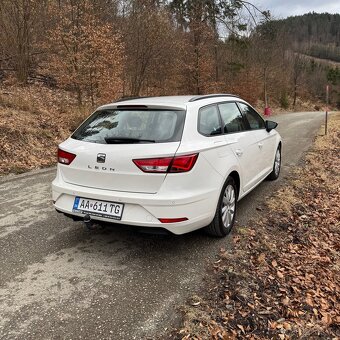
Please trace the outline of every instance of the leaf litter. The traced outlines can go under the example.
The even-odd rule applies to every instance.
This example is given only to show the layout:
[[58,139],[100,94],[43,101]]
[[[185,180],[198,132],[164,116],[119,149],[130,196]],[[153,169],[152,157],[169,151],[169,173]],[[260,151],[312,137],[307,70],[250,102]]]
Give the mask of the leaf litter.
[[266,215],[260,220],[254,221],[246,228],[236,227],[233,232],[231,249],[221,249],[217,260],[213,263],[200,297],[195,299],[199,304],[188,304],[182,307],[183,319],[181,327],[168,334],[166,338],[177,339],[340,339],[340,238],[339,231],[340,211],[339,182],[340,170],[340,114],[331,116],[328,136],[318,136],[313,147],[305,157],[304,166],[295,169],[289,183],[272,196],[267,202]]

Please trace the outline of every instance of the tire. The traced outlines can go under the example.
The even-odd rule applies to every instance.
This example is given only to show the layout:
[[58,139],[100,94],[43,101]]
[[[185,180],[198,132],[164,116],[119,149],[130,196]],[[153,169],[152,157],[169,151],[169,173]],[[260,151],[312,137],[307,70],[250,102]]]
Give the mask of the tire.
[[210,224],[204,230],[209,234],[216,237],[224,237],[229,234],[232,229],[234,225],[237,207],[238,189],[234,180],[232,177],[228,177],[222,189],[216,210],[214,218]]
[[272,172],[268,175],[267,179],[272,181],[278,179],[280,173],[281,167],[281,148],[279,145],[276,151],[273,166]]

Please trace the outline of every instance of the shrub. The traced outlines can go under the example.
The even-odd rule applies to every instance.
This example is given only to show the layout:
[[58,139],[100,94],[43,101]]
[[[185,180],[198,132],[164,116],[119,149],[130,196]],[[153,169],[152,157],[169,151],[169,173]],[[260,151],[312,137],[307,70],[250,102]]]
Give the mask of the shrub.
[[288,95],[286,93],[282,93],[280,97],[279,103],[280,101],[280,105],[283,109],[287,109],[289,108],[289,104]]

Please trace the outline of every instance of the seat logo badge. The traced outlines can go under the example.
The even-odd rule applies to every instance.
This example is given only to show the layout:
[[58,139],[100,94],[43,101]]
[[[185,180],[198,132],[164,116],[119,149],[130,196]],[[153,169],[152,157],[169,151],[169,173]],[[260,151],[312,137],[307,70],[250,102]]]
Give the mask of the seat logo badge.
[[106,158],[106,154],[102,153],[98,153],[100,154],[97,154],[97,163],[105,163]]

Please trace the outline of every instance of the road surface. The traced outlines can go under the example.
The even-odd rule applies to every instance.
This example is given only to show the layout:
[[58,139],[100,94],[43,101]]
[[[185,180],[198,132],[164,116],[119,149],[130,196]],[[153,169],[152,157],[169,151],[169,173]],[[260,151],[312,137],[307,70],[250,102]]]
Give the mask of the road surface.
[[[55,174],[54,168],[16,176],[7,176],[0,179],[0,339],[138,339],[155,336],[178,322],[176,308],[201,286],[207,263],[213,259],[221,247],[230,247],[230,238],[220,239],[211,238],[200,231],[180,236],[151,235],[138,233],[132,229],[120,226],[112,228],[87,231],[81,222],[74,222],[55,212],[51,204],[50,184]],[[236,225],[246,226],[250,219],[266,211],[258,211],[265,197],[284,184],[292,166],[296,165],[311,144],[322,122],[323,114],[314,112],[287,114],[273,117],[279,124],[278,129],[283,138],[283,168],[280,179],[275,182],[264,182],[240,202]]]

